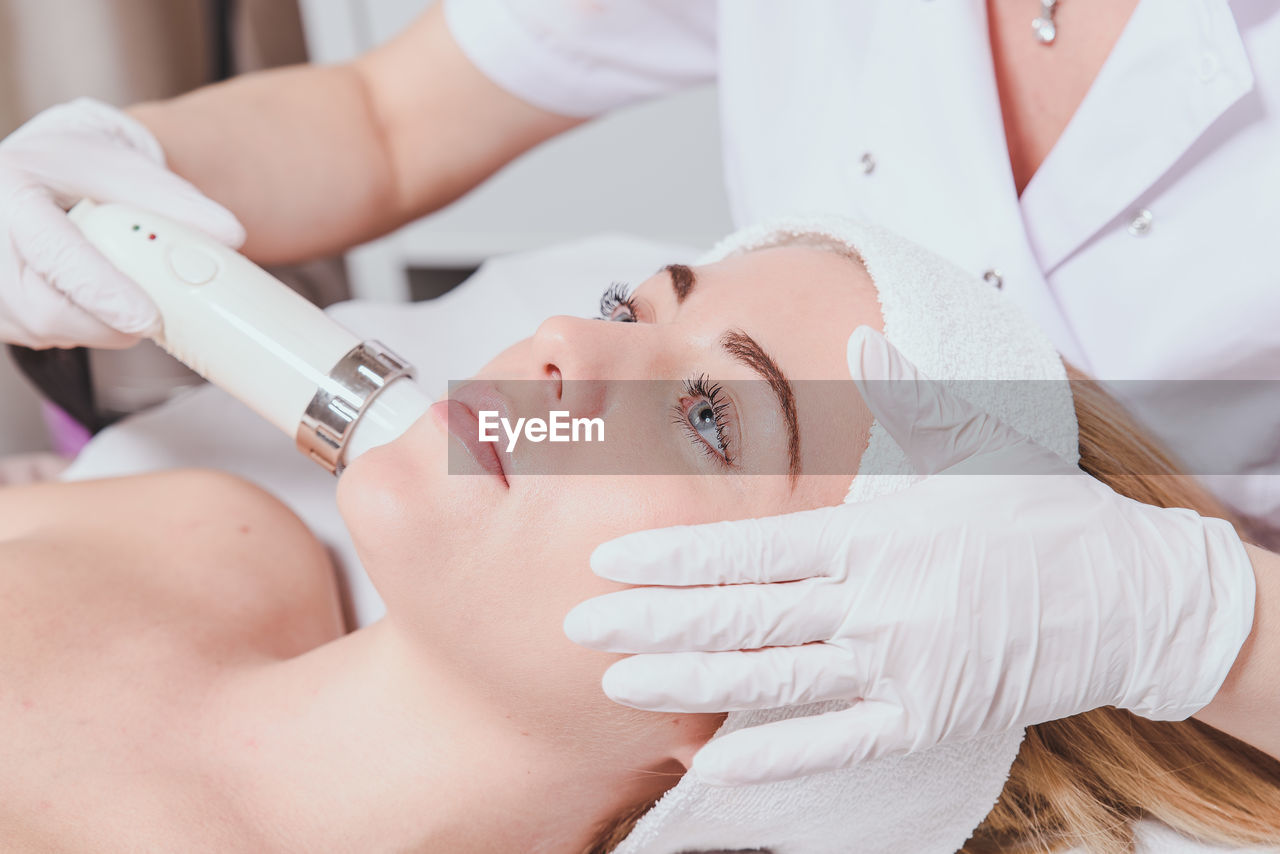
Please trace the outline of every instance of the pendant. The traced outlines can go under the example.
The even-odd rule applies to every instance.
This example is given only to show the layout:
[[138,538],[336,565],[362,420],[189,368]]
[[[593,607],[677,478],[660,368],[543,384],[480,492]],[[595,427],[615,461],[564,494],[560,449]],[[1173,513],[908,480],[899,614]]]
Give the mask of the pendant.
[[1041,14],[1032,21],[1032,29],[1038,41],[1045,45],[1052,45],[1056,38],[1056,24],[1054,18],[1055,8],[1058,0],[1041,0]]

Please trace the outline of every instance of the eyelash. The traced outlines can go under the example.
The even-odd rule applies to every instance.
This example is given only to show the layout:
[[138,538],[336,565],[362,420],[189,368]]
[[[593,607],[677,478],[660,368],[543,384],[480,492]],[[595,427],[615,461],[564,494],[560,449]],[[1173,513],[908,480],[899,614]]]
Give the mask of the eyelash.
[[[599,306],[601,318],[608,321],[621,322],[637,322],[638,314],[638,307],[631,295],[631,287],[625,283],[613,282],[601,296]],[[626,308],[629,314],[629,319],[615,321],[614,312],[620,307]]]
[[714,458],[723,465],[732,466],[734,461],[727,432],[727,420],[724,414],[729,408],[728,402],[721,399],[723,389],[719,383],[712,383],[705,373],[696,378],[684,381],[685,397],[706,401],[710,405],[712,410],[717,441],[720,447],[719,451],[711,447],[689,422],[688,413],[682,402],[678,402],[672,409],[673,416],[672,420],[686,431],[695,445],[701,448],[705,454]]

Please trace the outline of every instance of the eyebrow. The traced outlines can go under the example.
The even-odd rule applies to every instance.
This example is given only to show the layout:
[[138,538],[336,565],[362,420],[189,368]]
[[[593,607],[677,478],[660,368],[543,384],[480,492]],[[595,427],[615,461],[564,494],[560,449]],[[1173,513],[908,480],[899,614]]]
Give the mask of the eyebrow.
[[694,288],[697,282],[696,275],[690,267],[682,264],[671,264],[662,268],[661,272],[666,272],[670,277],[673,291],[676,297],[677,305],[682,304]]
[[786,426],[789,464],[788,472],[793,482],[800,472],[800,440],[794,390],[789,380],[770,356],[751,336],[741,330],[729,330],[721,337],[721,345],[735,360],[757,372],[769,385],[775,396]]
[[[738,362],[755,371],[768,383],[774,394],[786,426],[788,447],[788,473],[793,482],[800,472],[800,439],[794,389],[784,373],[759,343],[743,330],[728,330],[721,338],[720,343],[727,353]],[[678,305],[684,302],[697,284],[697,279],[693,269],[681,264],[670,264],[661,269],[670,276],[672,288]]]

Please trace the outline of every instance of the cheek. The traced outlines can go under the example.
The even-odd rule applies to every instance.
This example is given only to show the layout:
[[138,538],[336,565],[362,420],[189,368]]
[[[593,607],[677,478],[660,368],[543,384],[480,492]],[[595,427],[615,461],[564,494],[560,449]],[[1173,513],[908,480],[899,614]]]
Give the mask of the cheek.
[[[490,495],[483,477],[448,475],[423,462],[424,447],[398,443],[362,456],[347,472],[339,486],[339,503],[369,574],[386,602],[389,615],[411,631],[433,655],[481,693],[534,726],[562,726],[566,714],[607,722],[618,708],[599,689],[604,670],[621,656],[588,650],[571,643],[562,632],[563,617],[580,601],[624,587],[595,576],[588,567],[591,549],[610,538],[645,528],[709,521],[743,515],[743,500],[729,478],[678,476],[527,476],[513,480],[511,492]],[[781,479],[766,478],[757,491]]]
[[603,541],[640,529],[713,520],[728,515],[728,497],[721,506],[697,495],[700,481],[711,487],[724,479],[665,476],[596,477],[530,476],[514,480],[509,502],[478,518],[456,518],[436,533],[430,554],[449,565],[434,566],[420,584],[430,594],[418,597],[436,642],[455,648],[461,656],[485,658],[509,679],[521,679],[520,673],[540,673],[543,680],[558,672],[597,693],[599,676],[616,657],[581,649],[564,638],[561,626],[565,614],[584,599],[624,588],[590,572],[590,552]]
[[484,524],[480,536],[491,538],[485,560],[466,559],[466,569],[456,566],[430,576],[431,598],[423,602],[433,646],[453,661],[453,667],[481,692],[534,726],[563,724],[567,714],[576,722],[594,721],[607,730],[620,708],[602,694],[600,680],[608,666],[623,656],[588,650],[572,643],[563,635],[562,622],[568,611],[585,599],[626,588],[593,575],[589,566],[590,552],[603,541],[643,528],[710,520],[725,515],[723,507],[708,511],[705,501],[693,496],[689,477],[561,477],[523,478],[519,506],[500,515],[498,524]]

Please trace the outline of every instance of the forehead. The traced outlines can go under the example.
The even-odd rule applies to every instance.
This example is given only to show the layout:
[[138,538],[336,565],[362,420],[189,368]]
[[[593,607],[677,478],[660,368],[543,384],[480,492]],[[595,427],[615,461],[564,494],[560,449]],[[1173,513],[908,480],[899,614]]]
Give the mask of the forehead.
[[[738,328],[752,336],[769,352],[790,380],[847,379],[846,342],[856,325],[865,324],[882,331],[883,323],[874,284],[859,261],[829,250],[800,246],[786,246],[753,251],[695,268],[697,284],[679,310],[680,322],[705,326],[708,331]],[[671,290],[665,272],[646,283],[645,289]],[[664,292],[660,298],[674,299]]]

